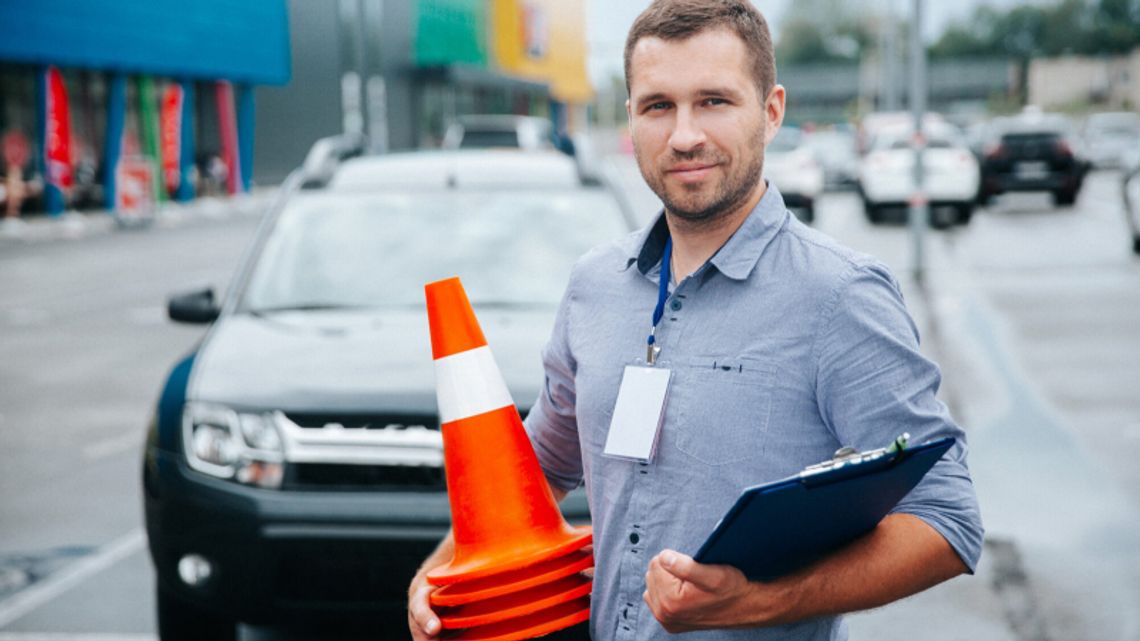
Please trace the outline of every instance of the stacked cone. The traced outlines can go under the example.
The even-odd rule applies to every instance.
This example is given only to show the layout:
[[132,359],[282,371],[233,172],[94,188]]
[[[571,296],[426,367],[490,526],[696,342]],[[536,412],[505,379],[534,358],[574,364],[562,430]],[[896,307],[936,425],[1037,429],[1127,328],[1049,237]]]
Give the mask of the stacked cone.
[[454,559],[428,573],[427,580],[440,588],[430,596],[448,638],[469,641],[511,641],[538,637],[589,619],[591,580],[580,572],[593,567],[593,556],[585,548],[593,541],[590,527],[572,527],[562,518],[523,427],[522,422],[458,278],[453,278],[425,285],[455,549]]

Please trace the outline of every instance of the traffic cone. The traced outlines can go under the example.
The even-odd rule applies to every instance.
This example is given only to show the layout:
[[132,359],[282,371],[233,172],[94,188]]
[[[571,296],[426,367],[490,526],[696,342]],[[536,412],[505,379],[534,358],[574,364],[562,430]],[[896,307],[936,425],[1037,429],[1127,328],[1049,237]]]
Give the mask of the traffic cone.
[[520,641],[526,639],[531,639],[563,629],[588,620],[590,601],[588,597],[582,597],[538,612],[503,622],[469,628],[457,634],[448,633],[445,638],[449,641]]
[[449,638],[476,641],[509,641],[539,636],[588,619],[591,580],[579,573],[593,565],[592,554],[582,549],[592,541],[590,527],[571,528],[561,516],[509,394],[458,278],[429,283],[425,288],[431,337],[455,547],[454,559],[427,574],[428,582],[442,587],[431,595],[432,604],[439,607],[442,626],[449,631]]
[[497,574],[484,578],[465,581],[444,586],[434,591],[429,598],[433,606],[455,606],[497,597],[542,585],[565,577],[575,575],[594,566],[593,557],[589,551],[579,550],[567,555],[539,563],[529,567]]

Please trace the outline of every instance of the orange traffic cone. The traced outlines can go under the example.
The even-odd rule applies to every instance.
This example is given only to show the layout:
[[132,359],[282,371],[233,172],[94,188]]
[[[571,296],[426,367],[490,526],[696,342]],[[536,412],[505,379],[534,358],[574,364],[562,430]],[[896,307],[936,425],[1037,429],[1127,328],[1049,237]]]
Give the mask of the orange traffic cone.
[[453,631],[448,638],[505,641],[530,638],[588,619],[591,581],[578,573],[593,565],[591,553],[581,550],[591,542],[590,527],[571,528],[561,516],[508,391],[457,277],[428,284],[425,288],[437,382],[437,390],[455,547],[454,559],[427,574],[428,582],[443,587],[432,594],[432,604],[443,608],[440,617],[444,628]]

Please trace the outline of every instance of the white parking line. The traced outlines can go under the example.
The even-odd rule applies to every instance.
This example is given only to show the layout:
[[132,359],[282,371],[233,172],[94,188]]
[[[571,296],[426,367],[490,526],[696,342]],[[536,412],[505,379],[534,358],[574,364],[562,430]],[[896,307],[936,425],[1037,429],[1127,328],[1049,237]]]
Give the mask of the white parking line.
[[114,632],[0,632],[0,641],[157,641],[158,637],[153,634],[125,634]]
[[[61,569],[29,587],[0,602],[0,629],[44,604],[53,600],[90,577],[102,571],[144,547],[145,539],[142,528],[134,530],[104,546],[95,553]],[[20,641],[26,641],[31,638],[57,638],[55,637],[20,637]],[[65,638],[70,639],[85,639],[89,637],[82,636]],[[8,638],[1,635],[9,633],[0,633],[0,641]]]

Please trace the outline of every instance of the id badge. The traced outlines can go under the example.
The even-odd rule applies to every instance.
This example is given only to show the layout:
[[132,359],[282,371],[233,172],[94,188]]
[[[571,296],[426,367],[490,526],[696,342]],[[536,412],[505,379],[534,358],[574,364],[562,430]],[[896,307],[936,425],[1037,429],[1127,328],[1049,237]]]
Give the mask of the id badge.
[[607,456],[649,463],[653,459],[667,401],[671,372],[667,368],[635,366],[625,367],[603,453]]

